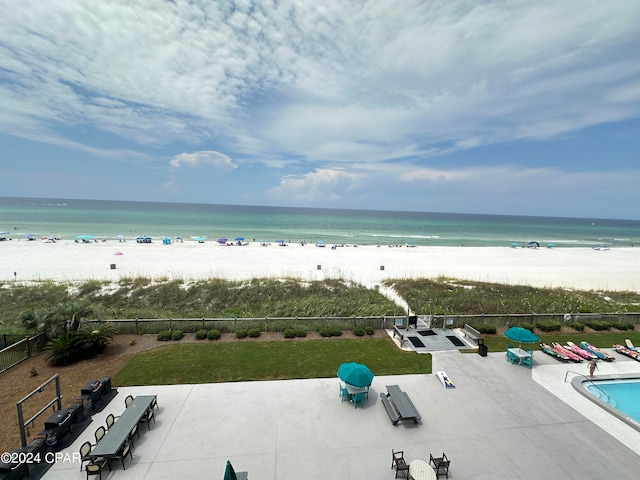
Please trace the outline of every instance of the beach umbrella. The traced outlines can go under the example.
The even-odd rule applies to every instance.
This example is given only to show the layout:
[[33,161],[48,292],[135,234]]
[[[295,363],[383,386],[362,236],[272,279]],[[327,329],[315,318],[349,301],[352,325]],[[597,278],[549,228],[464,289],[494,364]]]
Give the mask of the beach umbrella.
[[217,242],[221,244],[226,244],[226,243],[228,239],[226,238],[218,238]]
[[366,365],[361,364],[354,362],[347,363],[344,363],[339,366],[337,373],[338,377],[344,382],[355,387],[361,387],[370,386],[374,377],[374,375]]
[[245,237],[237,237],[233,240],[238,241],[244,241],[245,239]]
[[534,343],[540,341],[539,337],[538,337],[529,330],[524,328],[518,327],[511,327],[505,331],[504,334],[506,338],[519,343]]
[[232,465],[231,464],[229,460],[227,460],[223,480],[237,480],[237,477]]

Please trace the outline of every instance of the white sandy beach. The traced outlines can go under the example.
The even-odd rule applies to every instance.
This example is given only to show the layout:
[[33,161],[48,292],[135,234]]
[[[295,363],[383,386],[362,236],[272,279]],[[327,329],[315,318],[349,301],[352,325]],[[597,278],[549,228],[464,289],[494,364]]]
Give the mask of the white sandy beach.
[[257,243],[241,246],[225,246],[212,242],[198,243],[194,241],[164,245],[159,241],[149,244],[139,244],[134,241],[120,242],[113,240],[95,243],[76,243],[71,240],[61,240],[56,243],[15,240],[0,242],[0,280],[24,282],[38,280],[79,281],[91,279],[108,280],[140,276],[152,278],[185,279],[221,278],[233,280],[292,277],[309,280],[340,278],[357,282],[371,287],[391,278],[433,278],[441,276],[490,282],[547,287],[561,287],[588,290],[619,290],[640,291],[640,249],[631,247],[599,251],[587,248],[540,248],[536,249],[501,247],[428,247],[348,246],[335,248],[295,244],[262,246]]

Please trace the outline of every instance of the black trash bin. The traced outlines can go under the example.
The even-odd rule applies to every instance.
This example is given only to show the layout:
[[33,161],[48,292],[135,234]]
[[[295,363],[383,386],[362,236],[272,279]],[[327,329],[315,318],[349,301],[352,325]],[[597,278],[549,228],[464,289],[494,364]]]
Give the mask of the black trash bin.
[[484,340],[482,339],[478,339],[478,354],[483,357],[486,357],[488,352],[488,347],[484,344]]

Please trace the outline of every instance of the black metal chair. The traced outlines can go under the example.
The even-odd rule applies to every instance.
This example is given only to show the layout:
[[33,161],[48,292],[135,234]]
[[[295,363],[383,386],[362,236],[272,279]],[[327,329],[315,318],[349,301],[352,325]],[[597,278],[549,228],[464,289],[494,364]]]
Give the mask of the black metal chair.
[[111,459],[109,460],[120,459],[122,463],[122,465],[124,470],[126,470],[125,464],[125,460],[128,455],[132,458],[133,458],[130,444],[128,442],[123,445],[123,446],[119,453],[115,456],[111,457]]
[[140,419],[140,423],[147,423],[148,428],[150,431],[150,424],[152,419],[155,424],[155,418],[154,411],[155,410],[151,409],[147,411],[145,416],[144,416]]
[[99,461],[93,460],[87,464],[85,468],[87,477],[87,480],[90,476],[94,476],[98,475],[100,480],[101,480],[102,469],[107,462],[106,460],[101,460]]
[[106,424],[107,430],[111,428],[115,422],[115,417],[113,414],[109,414],[106,418]]
[[394,467],[396,472],[394,477],[397,478],[402,475],[407,478],[410,478],[409,469],[409,464],[407,464],[404,458],[404,451],[396,451],[392,450],[392,461],[391,468],[394,469]]
[[136,435],[138,438],[139,440],[140,436],[138,429],[138,425],[135,425],[130,432],[128,436],[128,442],[130,443],[132,448],[135,447],[133,440],[134,435]]
[[125,399],[125,406],[126,408],[130,406],[130,405],[133,401],[133,399],[134,399],[132,395],[128,395]]
[[94,434],[96,442],[95,444],[96,446],[99,442],[104,436],[106,432],[106,431],[105,427],[101,426],[99,426],[96,430]]
[[442,457],[433,457],[430,453],[430,464],[432,464],[437,476],[444,475],[448,478],[448,472],[450,464],[450,460],[447,457],[443,451]]

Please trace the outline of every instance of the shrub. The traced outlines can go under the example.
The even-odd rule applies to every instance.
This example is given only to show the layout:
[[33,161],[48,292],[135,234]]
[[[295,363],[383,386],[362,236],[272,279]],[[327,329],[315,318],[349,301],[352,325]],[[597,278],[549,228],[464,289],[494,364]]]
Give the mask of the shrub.
[[318,331],[321,336],[324,337],[331,337],[331,330],[327,327],[320,327]]
[[494,325],[484,324],[480,324],[476,325],[472,325],[476,330],[482,334],[496,334],[496,328]]
[[238,329],[235,333],[236,337],[240,339],[245,338],[247,337],[248,333],[246,329]]
[[164,331],[160,331],[157,335],[157,340],[160,341],[167,341],[171,340],[172,336],[172,332],[169,330],[162,330]]
[[171,339],[176,341],[181,340],[184,336],[184,335],[183,331],[179,330],[177,330],[173,332],[171,336]]
[[605,321],[601,320],[590,320],[586,322],[585,321],[585,325],[590,328],[597,331],[605,331],[610,329],[611,327],[609,323]]
[[207,338],[210,340],[217,340],[221,337],[221,333],[220,330],[215,329],[211,329],[207,334]]
[[356,336],[363,336],[365,332],[364,333],[364,329],[360,326],[357,326],[353,328],[353,334]]
[[535,327],[541,331],[544,332],[556,332],[561,330],[561,323],[556,321],[540,321],[536,323]]
[[367,335],[373,335],[375,332],[374,328],[372,326],[368,325],[369,326],[366,326],[364,330]]
[[206,339],[208,335],[208,331],[203,329],[201,330],[196,331],[194,335],[197,340],[202,340]]
[[625,330],[633,330],[635,329],[635,325],[631,323],[617,323],[619,324],[614,324],[613,327],[617,329],[622,331]]
[[285,339],[286,338],[294,338],[298,335],[296,335],[296,330],[292,328],[288,328],[283,331]]
[[342,331],[339,325],[334,325],[332,326],[328,326],[322,327],[318,330],[320,335],[323,337],[342,336]]
[[250,329],[249,329],[247,333],[249,337],[256,338],[260,336],[261,332],[259,328],[255,327]]
[[29,376],[33,377],[38,375],[37,369],[34,367],[33,367],[30,369]]
[[131,339],[129,342],[129,345],[132,346],[136,345],[136,343],[137,343],[135,339]]
[[576,331],[580,332],[584,331],[585,325],[579,322],[574,322],[569,325],[569,326]]
[[298,337],[305,337],[307,336],[307,332],[306,330],[302,328],[299,328],[295,330],[295,335]]
[[82,358],[82,342],[76,332],[67,332],[52,340],[46,345],[45,350],[47,353],[47,359],[50,364],[54,366],[60,366],[69,364],[79,360]]

